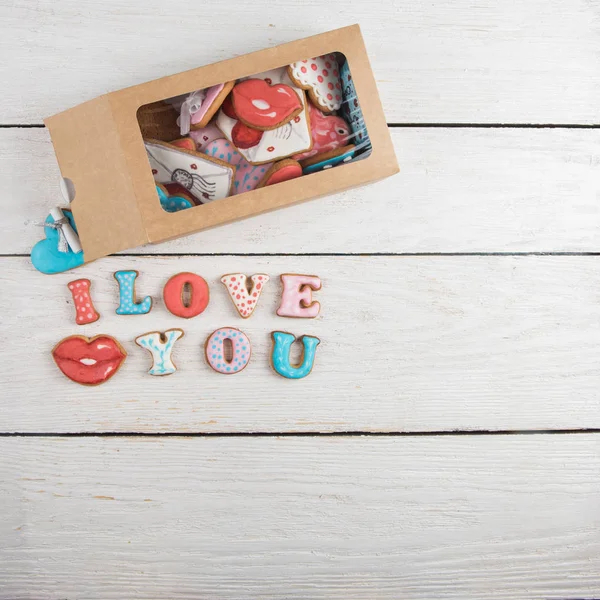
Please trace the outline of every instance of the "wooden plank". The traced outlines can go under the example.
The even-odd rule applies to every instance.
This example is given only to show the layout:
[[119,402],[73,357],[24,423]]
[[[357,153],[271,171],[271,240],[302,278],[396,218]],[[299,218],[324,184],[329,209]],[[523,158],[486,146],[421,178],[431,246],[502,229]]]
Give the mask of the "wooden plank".
[[578,0],[528,0],[507,6],[494,0],[437,2],[331,0],[326,6],[309,6],[299,0],[286,0],[276,3],[260,0],[233,8],[216,0],[206,0],[197,6],[186,0],[154,3],[150,11],[135,0],[64,0],[60,2],[17,0],[1,6],[4,59],[0,65],[0,80],[10,82],[3,91],[0,123],[40,123],[43,118],[106,92],[356,22],[361,24],[389,122],[441,122],[600,123],[600,75],[597,52],[600,41],[597,4]]
[[592,598],[600,596],[600,555],[598,507],[600,500],[600,437],[592,435],[442,438],[158,439],[1,439],[0,496],[4,516],[0,523],[0,586],[4,598],[85,598],[93,599],[174,598],[438,599]]
[[[392,130],[402,173],[379,183],[170,242],[133,250],[145,253],[179,253],[418,252],[597,251],[600,246],[600,130],[412,129]],[[43,220],[51,206],[62,203],[58,171],[47,131],[36,129],[0,130],[0,207],[3,217],[0,223],[0,254],[28,253],[43,232],[35,223]]]
[[[48,432],[109,431],[239,432],[244,431],[421,431],[467,429],[554,429],[600,427],[600,262],[593,257],[233,257],[109,258],[70,273],[46,277],[33,271],[26,258],[3,258],[1,307],[3,339],[10,341],[0,379],[4,399],[0,422],[0,431]],[[102,333],[116,336],[130,353],[127,362],[113,380],[96,388],[81,387],[64,378],[51,360],[50,351],[59,340],[73,334],[95,335]],[[273,373],[269,364],[272,330],[314,335],[322,339],[312,374],[301,381],[289,381]],[[252,362],[243,372],[227,378],[212,371],[204,360],[203,344],[217,327],[238,326],[249,336],[253,346]],[[162,287],[169,277],[184,270],[203,274],[211,287],[211,303],[204,314],[187,322],[172,315],[162,305]],[[292,320],[274,315],[280,299],[279,273],[317,273],[323,280],[323,290],[314,295],[323,303],[318,319]],[[273,276],[254,315],[247,322],[239,318],[219,278],[230,272],[267,272]],[[138,334],[175,327],[182,327],[187,335],[176,344],[174,356],[180,372],[166,378],[149,377],[150,355],[132,342]],[[142,274],[137,285],[139,296],[152,295],[156,303],[150,315],[131,317],[115,316],[119,296],[112,273],[119,269],[137,269]],[[103,317],[91,326],[75,326],[71,297],[66,283],[77,276],[92,279],[95,306]]]

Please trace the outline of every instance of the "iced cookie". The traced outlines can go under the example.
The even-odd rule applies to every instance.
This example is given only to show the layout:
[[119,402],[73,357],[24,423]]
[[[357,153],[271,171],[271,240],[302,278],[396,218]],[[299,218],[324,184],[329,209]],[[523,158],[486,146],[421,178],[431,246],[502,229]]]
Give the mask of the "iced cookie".
[[295,62],[288,67],[288,73],[292,82],[301,88],[307,90],[311,100],[318,108],[329,113],[340,109],[342,105],[342,88],[338,64],[335,54],[328,54],[323,56]]
[[235,167],[225,162],[198,152],[177,147],[155,140],[145,140],[145,146],[154,178],[157,183],[165,184],[173,182],[180,184],[185,188],[201,203],[206,203],[227,197],[231,194],[235,173]]
[[192,129],[201,129],[207,126],[210,121],[234,86],[235,81],[230,81],[223,84],[219,84],[193,92],[185,97],[179,108],[180,115],[177,121],[182,135],[186,135]]
[[188,272],[182,272],[171,277],[165,285],[163,291],[163,297],[166,308],[174,315],[184,318],[192,318],[202,313],[208,305],[210,296],[208,285],[204,278],[196,274]]
[[248,280],[246,275],[241,273],[234,273],[222,276],[221,281],[225,286],[238,312],[242,318],[248,318],[253,314],[265,285],[270,279],[269,275],[262,273],[252,275],[250,278],[252,285],[248,286],[247,282]]
[[78,335],[74,335],[66,338],[59,342],[52,350],[52,357],[62,373],[71,380],[82,385],[92,386],[101,384],[113,377],[122,365],[126,357],[127,353],[117,340],[107,335],[99,335],[92,338]]
[[137,302],[135,289],[135,285],[139,272],[135,270],[122,270],[114,273],[114,276],[119,286],[119,306],[116,310],[116,314],[121,315],[140,315],[147,314],[152,309],[152,297],[146,296],[141,302]]
[[78,325],[90,324],[98,320],[100,317],[99,313],[95,310],[90,293],[91,283],[89,279],[78,279],[68,283],[68,287],[71,292],[73,298],[76,314],[75,320]]
[[282,83],[291,87],[297,95],[303,107],[302,111],[285,124],[274,129],[263,131],[248,127],[238,117],[232,102],[225,101],[218,114],[216,123],[227,139],[232,142],[247,161],[253,164],[261,164],[275,161],[312,149],[312,142],[306,97],[303,90],[293,85],[287,74],[287,69],[283,67],[262,73],[253,77],[253,79],[261,79],[270,84]]
[[321,281],[319,277],[312,275],[290,274],[283,274],[280,276],[283,288],[281,302],[279,307],[276,312],[278,316],[298,318],[314,318],[319,315],[320,307],[320,302],[312,300],[312,292],[317,291],[321,289]]
[[340,164],[351,162],[355,154],[356,150],[354,145],[349,145],[304,159],[301,163],[303,170],[303,174],[306,175],[331,168]]
[[233,195],[249,191],[259,187],[264,180],[267,173],[273,164],[269,163],[261,165],[251,165],[234,146],[233,143],[222,137],[211,142],[206,146],[205,151],[207,155],[221,159],[236,167]]
[[300,177],[303,173],[302,166],[295,160],[289,158],[277,162],[269,168],[262,181],[258,184],[257,188],[261,188]]
[[317,347],[320,342],[319,338],[306,335],[302,336],[297,340],[303,344],[303,351],[300,363],[292,365],[290,361],[290,350],[292,345],[296,339],[294,335],[287,332],[275,331],[271,333],[273,344],[271,359],[271,363],[274,370],[283,377],[290,379],[300,379],[309,375],[313,367]]
[[217,126],[215,120],[202,129],[193,130],[189,133],[189,137],[195,142],[197,151],[205,151],[208,144],[215,140],[223,137],[223,133]]
[[166,212],[177,212],[194,206],[194,203],[189,198],[182,195],[170,195],[165,186],[160,184],[156,186],[157,192],[161,206]]
[[268,82],[261,78],[254,78],[241,81],[233,87],[231,98],[234,113],[242,123],[251,128],[263,131],[275,129],[282,126],[303,111],[304,107],[299,96],[293,88],[286,84]]
[[337,149],[348,144],[350,137],[350,127],[342,117],[331,115],[325,115],[318,109],[309,104],[310,123],[313,145],[311,150],[294,156],[295,160],[301,161],[310,157]]
[[176,371],[176,367],[172,360],[171,356],[174,344],[179,339],[184,336],[183,330],[176,328],[161,332],[150,332],[136,337],[135,341],[137,345],[149,351],[152,354],[153,364],[148,373],[154,376],[163,376],[171,374]]
[[[215,331],[207,340],[205,347],[206,360],[211,368],[216,371],[223,374],[232,374],[237,373],[244,369],[250,361],[251,353],[250,339],[241,331],[237,329],[229,327],[225,327]],[[229,356],[225,345],[226,341],[230,346],[230,356]]]
[[371,143],[355,89],[353,81],[347,61],[342,66],[340,71],[342,83],[343,95],[342,115],[349,124],[352,130],[353,134],[352,140],[356,147],[356,151],[358,155],[368,155],[371,150]]

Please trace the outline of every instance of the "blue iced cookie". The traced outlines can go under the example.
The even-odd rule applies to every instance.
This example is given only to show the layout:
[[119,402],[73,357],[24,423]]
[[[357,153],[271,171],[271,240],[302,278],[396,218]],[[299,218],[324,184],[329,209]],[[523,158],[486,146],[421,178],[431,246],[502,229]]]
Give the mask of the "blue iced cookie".
[[303,175],[314,173],[331,168],[340,164],[346,163],[351,161],[355,155],[356,149],[352,144],[339,149],[340,153],[334,157],[330,155],[338,150],[325,153],[321,156],[317,155],[301,162],[303,169]]
[[348,64],[347,60],[342,66],[340,70],[340,75],[342,83],[343,100],[342,109],[342,117],[349,123],[353,133],[352,141],[356,147],[356,153],[357,157],[371,152],[371,144],[362,113]]
[[[59,244],[59,231],[46,225],[44,228],[46,239],[39,241],[33,248],[31,254],[31,261],[34,267],[39,271],[46,274],[51,274],[60,273],[78,267],[84,263],[84,256],[83,252],[76,253],[72,252],[70,248],[67,252],[60,252],[58,248]],[[63,210],[64,216],[67,218],[72,228],[77,232],[76,226],[71,211]],[[55,222],[53,218],[50,214],[45,221],[46,224],[51,224]]]
[[190,208],[195,205],[189,200],[181,196],[170,195],[160,186],[156,186],[156,188],[162,208],[167,212],[171,213]]

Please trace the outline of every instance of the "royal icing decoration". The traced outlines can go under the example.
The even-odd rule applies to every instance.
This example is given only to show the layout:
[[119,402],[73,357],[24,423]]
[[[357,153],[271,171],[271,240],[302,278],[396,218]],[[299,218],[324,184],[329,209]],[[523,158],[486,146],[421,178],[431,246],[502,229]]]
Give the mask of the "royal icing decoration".
[[[186,135],[191,129],[202,128],[206,126],[234,85],[233,80],[224,84],[219,84],[193,92],[187,96],[179,106],[180,115],[177,121],[182,135]],[[173,103],[177,109],[179,103],[176,98]]]
[[309,111],[313,146],[311,150],[292,157],[298,161],[336,149],[343,146],[348,143],[350,132],[350,128],[344,119],[338,116],[330,115],[325,115],[318,109],[309,104]]
[[107,335],[101,335],[91,338],[76,335],[65,338],[53,348],[52,355],[55,362],[62,373],[71,380],[79,384],[92,386],[102,384],[114,376],[126,358],[127,354],[117,340]]
[[176,371],[176,367],[172,360],[171,356],[174,344],[179,339],[185,334],[182,329],[170,329],[164,332],[150,332],[137,337],[135,340],[136,344],[150,352],[154,363],[148,373],[154,376],[163,376],[171,374]]
[[263,273],[255,274],[250,277],[252,284],[249,290],[247,284],[247,275],[240,273],[224,275],[220,280],[225,286],[240,316],[244,318],[248,318],[253,314],[265,285],[271,279],[268,275]]
[[312,291],[316,291],[321,289],[321,280],[316,276],[310,275],[288,274],[281,274],[281,280],[283,287],[281,303],[277,311],[277,316],[300,318],[314,318],[319,314],[320,308],[320,302],[312,300]]
[[161,206],[166,212],[178,212],[178,211],[193,207],[194,205],[190,200],[182,196],[173,195],[169,195],[168,191],[163,186],[157,185],[156,188]]
[[233,109],[238,119],[248,126],[260,130],[268,130],[273,129],[286,123],[299,114],[304,108],[299,96],[291,86],[282,83],[270,84],[262,78],[245,79],[233,87],[232,94]]
[[[250,360],[251,354],[251,346],[248,337],[241,331],[234,328],[226,327],[217,330],[208,338],[205,348],[206,358],[209,365],[216,371],[223,374],[234,374],[244,369]],[[228,339],[231,344],[231,357],[226,357],[225,342]]]
[[342,113],[346,121],[349,123],[353,133],[353,142],[356,147],[357,152],[363,157],[367,157],[371,150],[371,144],[362,113],[348,64],[346,61],[341,68],[341,77],[343,89],[344,102],[342,108]]
[[135,287],[136,278],[140,274],[134,270],[115,271],[114,276],[119,285],[119,306],[116,310],[116,314],[121,315],[140,315],[147,314],[152,309],[152,298],[148,295],[140,302],[136,302]]
[[188,136],[195,142],[197,151],[205,151],[207,146],[213,141],[220,138],[223,138],[223,133],[217,126],[215,122],[211,122],[207,127],[191,131]]
[[285,159],[276,163],[269,169],[264,178],[257,187],[265,187],[300,177],[303,173],[302,166],[296,160],[290,159]]
[[34,267],[39,271],[46,274],[53,274],[63,272],[79,266],[84,263],[84,254],[82,251],[74,252],[69,245],[65,248],[61,248],[61,238],[64,234],[61,231],[61,222],[68,222],[75,234],[77,234],[77,229],[71,211],[65,210],[61,212],[63,217],[56,220],[51,214],[45,219],[44,230],[46,238],[36,243],[31,252],[31,261]]
[[287,69],[283,67],[257,75],[252,79],[261,79],[270,84],[282,83],[292,88],[302,103],[303,110],[288,122],[281,126],[267,131],[256,130],[248,127],[238,119],[232,104],[225,101],[217,117],[217,124],[228,140],[233,142],[239,151],[247,161],[253,164],[260,164],[273,161],[310,150],[312,145],[306,98],[303,90],[293,85],[287,73]]
[[313,103],[326,112],[331,112],[339,109],[342,105],[342,88],[337,60],[335,54],[330,54],[296,62],[289,65],[289,74],[292,81],[302,88],[307,90]]
[[356,149],[354,145],[351,144],[328,152],[311,157],[302,161],[303,170],[303,174],[306,175],[328,169],[341,164],[351,162],[355,155]]
[[68,287],[72,295],[75,307],[76,315],[75,320],[78,325],[90,324],[98,320],[100,317],[99,313],[95,310],[91,297],[90,292],[91,283],[89,279],[79,279],[68,283]]
[[166,184],[172,182],[178,183],[186,189],[201,203],[205,203],[224,198],[230,195],[236,168],[224,162],[194,151],[176,147],[156,140],[145,140],[145,146],[154,178],[157,183]]
[[296,340],[295,336],[287,332],[275,331],[272,332],[273,346],[271,358],[273,369],[280,375],[289,379],[300,379],[306,377],[311,371],[313,367],[317,347],[320,342],[318,338],[306,335],[302,336],[297,340],[303,344],[303,351],[301,363],[294,365],[290,364],[290,352],[292,343]]
[[[209,288],[207,283],[204,278],[196,274],[187,272],[183,272],[173,276],[168,281],[163,290],[163,297],[165,305],[170,312],[175,315],[184,318],[192,318],[202,313],[206,308],[209,302]],[[186,290],[188,291],[187,298],[185,298]]]
[[205,149],[206,154],[223,160],[236,167],[233,195],[253,190],[262,182],[265,176],[272,165],[268,163],[261,165],[251,165],[236,149],[231,142],[226,139],[222,138],[213,141],[208,144]]

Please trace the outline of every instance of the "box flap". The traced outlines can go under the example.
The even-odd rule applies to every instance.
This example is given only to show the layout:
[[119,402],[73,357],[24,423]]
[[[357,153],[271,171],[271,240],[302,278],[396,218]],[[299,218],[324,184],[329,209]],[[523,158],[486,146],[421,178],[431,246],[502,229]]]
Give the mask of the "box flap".
[[46,119],[45,123],[49,130],[61,173],[64,178],[69,178],[73,183],[75,194],[71,207],[80,237],[86,262],[123,250],[139,246],[149,242],[140,213],[121,139],[113,118],[109,96],[102,96]]

